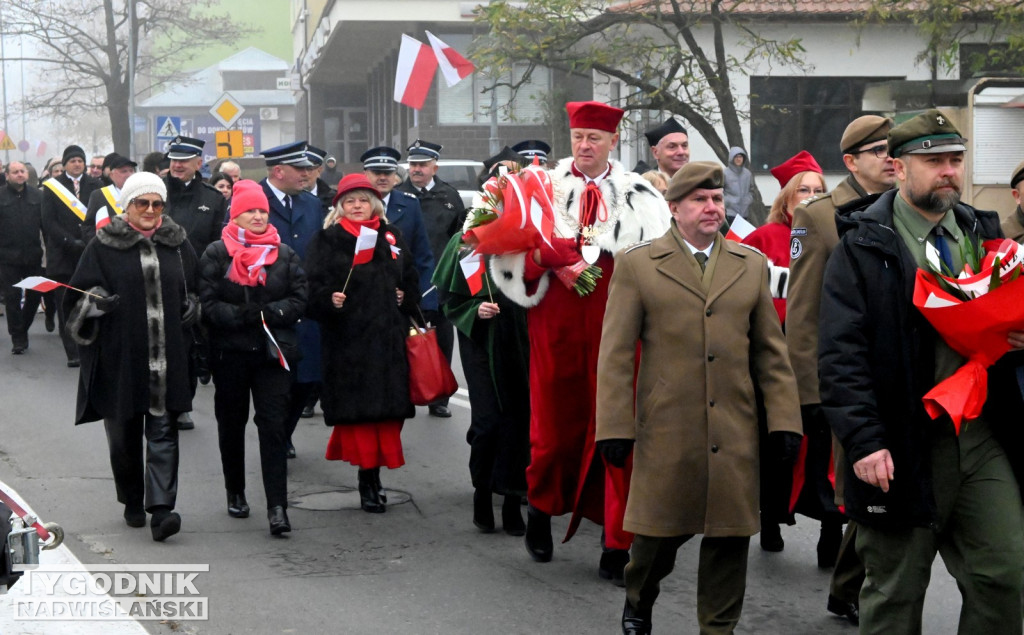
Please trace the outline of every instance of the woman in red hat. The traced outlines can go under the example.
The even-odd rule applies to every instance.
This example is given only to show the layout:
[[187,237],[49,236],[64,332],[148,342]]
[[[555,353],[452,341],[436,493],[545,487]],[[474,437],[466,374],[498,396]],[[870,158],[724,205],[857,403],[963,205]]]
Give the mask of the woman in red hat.
[[[384,513],[386,500],[378,473],[383,465],[393,470],[405,464],[400,435],[404,420],[416,415],[409,394],[405,341],[410,315],[416,313],[419,300],[419,275],[396,227],[386,223],[381,196],[362,173],[347,175],[339,183],[323,228],[314,236],[308,248],[306,265],[310,286],[309,313],[321,326],[323,385],[320,399],[326,424],[334,427],[326,451],[327,460],[344,460],[357,466],[362,510],[373,513]],[[370,230],[377,233],[365,250],[356,242],[361,233],[372,236]]]
[[[210,364],[215,390],[214,401],[229,516],[246,519],[250,511],[245,494],[245,428],[249,418],[250,397],[254,407],[253,421],[258,430],[261,468],[271,534],[278,535],[291,530],[287,509],[287,486],[285,418],[288,410],[292,380],[290,372],[276,354],[279,347],[289,365],[298,362],[298,338],[295,325],[305,312],[308,285],[298,255],[284,243],[269,219],[269,203],[260,184],[250,180],[241,180],[234,184],[229,222],[223,228],[220,240],[210,244],[201,258],[199,290],[204,319],[209,329],[211,350]],[[270,342],[264,327],[272,331],[276,346]]]

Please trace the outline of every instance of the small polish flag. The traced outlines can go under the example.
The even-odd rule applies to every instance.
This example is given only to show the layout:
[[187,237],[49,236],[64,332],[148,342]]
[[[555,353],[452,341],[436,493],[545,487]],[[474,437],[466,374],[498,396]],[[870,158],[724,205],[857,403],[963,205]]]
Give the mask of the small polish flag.
[[407,35],[403,34],[397,63],[394,96],[394,101],[398,102],[418,110],[422,108],[432,83],[438,64],[438,59],[428,46]]
[[378,232],[367,227],[361,227],[359,236],[357,237],[352,267],[367,263],[372,260]]
[[741,216],[737,215],[734,218],[725,237],[736,242],[740,242],[756,229],[754,226]]
[[36,151],[37,157],[43,157],[46,153],[47,145],[45,141],[40,141],[38,145],[37,152]]
[[263,328],[276,355],[280,364],[285,371],[290,371],[290,367],[278,343],[266,323],[261,310],[261,321]]
[[477,294],[483,287],[484,266],[481,254],[474,251],[460,261],[460,266],[465,277],[471,295]]
[[98,230],[103,227],[110,223],[111,219],[109,214],[109,210],[107,206],[104,206],[98,210],[95,220],[95,228]]
[[430,32],[425,31],[437,60],[441,72],[444,77],[448,87],[452,87],[460,81],[474,72],[475,65]]
[[39,276],[30,276],[14,284],[13,286],[28,290],[36,291],[41,293],[45,293],[62,286],[66,286],[45,277]]

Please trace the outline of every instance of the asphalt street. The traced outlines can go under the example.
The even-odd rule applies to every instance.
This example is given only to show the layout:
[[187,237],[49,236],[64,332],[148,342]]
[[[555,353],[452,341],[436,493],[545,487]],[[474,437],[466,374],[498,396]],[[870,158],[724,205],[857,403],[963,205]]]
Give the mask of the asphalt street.
[[[66,546],[83,564],[209,564],[209,572],[196,577],[196,585],[209,600],[209,620],[144,621],[141,625],[151,633],[239,634],[244,633],[400,633],[418,634],[617,633],[625,592],[597,576],[600,528],[584,521],[581,531],[566,545],[557,542],[569,519],[555,518],[556,549],[552,563],[532,563],[520,539],[500,533],[482,535],[471,523],[472,492],[467,465],[468,402],[463,394],[453,402],[453,419],[429,418],[424,407],[404,428],[405,467],[381,473],[391,498],[387,514],[368,514],[359,510],[355,467],[322,458],[329,431],[320,415],[302,420],[294,438],[299,457],[289,462],[289,513],[294,531],[282,539],[269,536],[260,476],[255,426],[249,425],[247,440],[247,494],[254,513],[246,520],[227,516],[213,408],[214,386],[200,387],[194,406],[195,430],[182,432],[178,508],[183,518],[182,532],[164,543],[154,543],[148,529],[128,529],[115,498],[102,423],[72,426],[79,371],[66,368],[58,336],[44,331],[41,316],[33,326],[28,354],[12,357],[5,328],[0,340],[0,479],[16,489],[45,520],[59,522],[66,530]],[[763,553],[754,537],[749,555],[748,590],[738,633],[856,633],[856,628],[824,611],[830,574],[815,567],[816,523],[801,518],[796,526],[782,529],[787,548],[781,553]],[[666,580],[653,616],[656,633],[695,633],[696,542],[682,547],[674,573]],[[955,584],[937,560],[926,605],[924,633],[955,633],[960,601]],[[0,615],[0,633],[52,633],[46,622],[20,621]],[[106,633],[103,622],[82,623],[77,633]],[[500,522],[500,499],[495,497],[495,512]]]

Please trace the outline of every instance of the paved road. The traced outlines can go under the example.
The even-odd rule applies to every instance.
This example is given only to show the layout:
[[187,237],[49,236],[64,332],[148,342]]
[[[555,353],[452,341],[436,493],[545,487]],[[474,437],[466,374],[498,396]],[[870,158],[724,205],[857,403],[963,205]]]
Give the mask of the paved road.
[[[289,463],[290,516],[294,530],[287,538],[273,539],[268,533],[258,469],[256,434],[251,425],[247,441],[250,519],[240,520],[227,517],[212,408],[213,386],[201,387],[195,405],[196,430],[182,433],[179,503],[184,531],[164,544],[152,542],[148,529],[127,529],[115,499],[101,423],[72,427],[77,371],[65,368],[58,338],[43,331],[40,319],[33,328],[28,355],[12,357],[4,328],[0,337],[0,478],[18,490],[46,520],[58,521],[67,529],[66,547],[85,564],[207,563],[211,570],[195,580],[201,592],[209,596],[210,621],[144,622],[151,633],[401,633],[418,634],[617,633],[624,593],[596,575],[600,529],[587,522],[570,544],[557,544],[553,562],[535,565],[528,557],[519,538],[477,532],[471,523],[472,490],[468,478],[467,409],[456,402],[452,420],[432,419],[423,410],[403,431],[407,465],[381,476],[396,502],[382,516],[359,512],[355,467],[322,459],[329,432],[320,416],[302,421],[295,437],[299,458]],[[783,529],[787,549],[778,555],[760,551],[755,538],[750,552],[748,593],[738,633],[856,633],[854,628],[824,612],[829,576],[815,567],[816,526],[804,518],[794,527]],[[696,545],[682,548],[675,572],[666,582],[654,616],[657,633],[694,633]],[[941,563],[937,563],[926,608],[925,633],[954,633],[960,597]],[[52,633],[45,623],[18,621],[0,614],[0,633]],[[107,633],[103,624],[81,624],[78,633]],[[566,528],[565,518],[553,521],[556,536]]]

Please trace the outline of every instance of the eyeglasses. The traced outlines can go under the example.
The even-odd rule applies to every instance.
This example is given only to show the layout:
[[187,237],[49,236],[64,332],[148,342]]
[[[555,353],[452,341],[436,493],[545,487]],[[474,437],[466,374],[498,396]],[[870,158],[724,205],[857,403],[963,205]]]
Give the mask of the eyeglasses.
[[165,206],[165,202],[162,200],[156,200],[152,201],[145,199],[138,198],[131,200],[136,209],[143,212],[149,209],[151,205],[155,212],[161,212]]
[[813,188],[802,186],[797,189],[798,193],[805,196],[808,195],[817,195],[824,194],[825,192],[824,188],[818,187]]
[[854,151],[848,152],[855,155],[866,153],[871,153],[877,158],[885,158],[888,154],[887,143],[874,146]]

